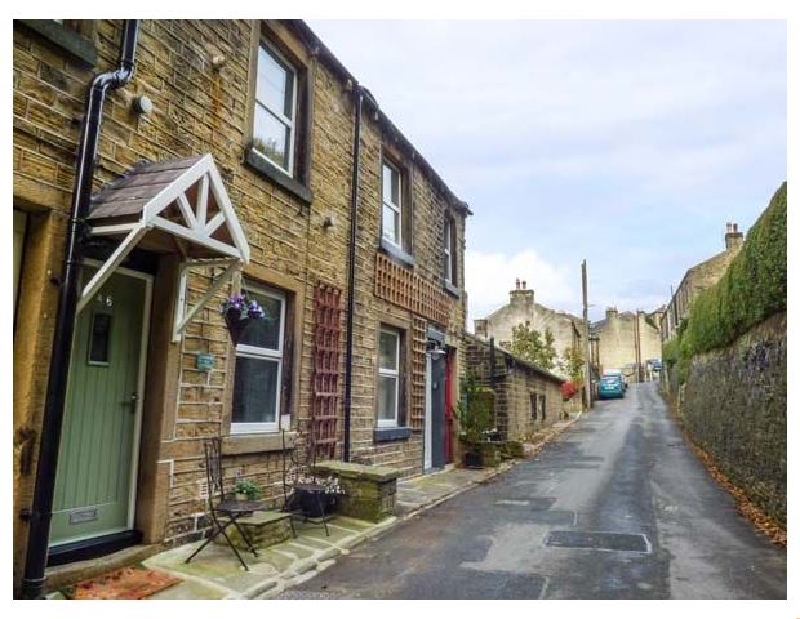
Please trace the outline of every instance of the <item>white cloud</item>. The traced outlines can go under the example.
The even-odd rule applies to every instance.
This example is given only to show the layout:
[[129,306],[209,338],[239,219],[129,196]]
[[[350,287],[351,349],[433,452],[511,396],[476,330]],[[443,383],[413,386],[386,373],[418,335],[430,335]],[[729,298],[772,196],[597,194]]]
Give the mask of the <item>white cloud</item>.
[[515,287],[515,279],[525,280],[527,288],[534,290],[536,302],[554,309],[568,311],[580,315],[581,299],[581,281],[580,264],[572,270],[562,266],[549,263],[543,259],[532,248],[513,254],[480,251],[467,249],[465,263],[468,298],[468,330],[473,331],[473,320],[481,318],[509,302],[508,292]]

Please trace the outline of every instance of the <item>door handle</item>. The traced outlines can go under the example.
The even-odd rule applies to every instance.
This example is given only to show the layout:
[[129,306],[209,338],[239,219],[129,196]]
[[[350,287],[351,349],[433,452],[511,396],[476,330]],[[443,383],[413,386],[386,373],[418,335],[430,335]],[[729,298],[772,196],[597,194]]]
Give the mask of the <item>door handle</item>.
[[129,399],[121,402],[122,406],[131,406],[131,411],[133,412],[135,411],[135,407],[138,401],[138,394],[135,392],[133,392]]

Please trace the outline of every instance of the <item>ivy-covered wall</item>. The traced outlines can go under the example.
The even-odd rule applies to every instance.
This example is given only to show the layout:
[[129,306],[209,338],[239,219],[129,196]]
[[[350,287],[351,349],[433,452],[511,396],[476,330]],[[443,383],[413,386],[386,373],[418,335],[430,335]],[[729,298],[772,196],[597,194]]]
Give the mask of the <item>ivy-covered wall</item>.
[[694,355],[727,346],[754,326],[778,312],[785,311],[787,303],[787,262],[786,258],[787,240],[787,184],[785,181],[774,194],[767,208],[749,231],[741,252],[734,258],[725,274],[715,286],[701,292],[691,306],[691,316],[679,330],[679,343],[677,352],[665,345],[664,358],[669,354],[676,363],[688,359]]
[[744,246],[716,285],[703,291],[692,304],[690,318],[679,326],[676,337],[664,344],[662,358],[666,367],[668,392],[677,399],[678,412],[692,438],[712,457],[725,475],[745,492],[749,499],[779,524],[786,525],[787,373],[787,272],[786,255],[787,185],[785,181],[774,194],[767,208],[748,233]]

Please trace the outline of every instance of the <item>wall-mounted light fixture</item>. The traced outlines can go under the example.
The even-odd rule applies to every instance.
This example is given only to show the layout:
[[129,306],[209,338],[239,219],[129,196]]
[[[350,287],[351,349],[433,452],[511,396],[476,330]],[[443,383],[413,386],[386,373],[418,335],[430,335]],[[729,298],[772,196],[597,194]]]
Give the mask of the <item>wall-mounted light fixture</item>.
[[132,109],[138,114],[148,114],[152,111],[153,107],[153,103],[147,96],[143,95],[139,95],[133,99],[132,104]]
[[430,344],[429,342],[426,352],[426,354],[430,355],[432,360],[437,360],[443,357],[447,352],[437,344]]

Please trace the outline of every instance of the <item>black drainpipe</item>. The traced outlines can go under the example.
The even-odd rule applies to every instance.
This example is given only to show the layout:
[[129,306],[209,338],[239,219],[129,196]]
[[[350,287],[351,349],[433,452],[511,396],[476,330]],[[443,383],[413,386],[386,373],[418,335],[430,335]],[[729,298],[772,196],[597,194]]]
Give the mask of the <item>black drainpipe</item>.
[[119,65],[116,70],[95,75],[87,95],[85,113],[77,156],[74,188],[62,279],[60,288],[52,355],[50,360],[46,398],[41,430],[38,461],[31,509],[22,511],[21,517],[29,522],[27,549],[24,576],[22,582],[22,597],[26,599],[39,599],[43,597],[44,576],[49,542],[49,532],[60,439],[65,403],[67,380],[76,312],[78,275],[82,256],[81,237],[90,199],[102,117],[103,104],[108,90],[121,88],[133,78],[134,61],[138,32],[138,20],[125,20],[120,47]]
[[490,382],[490,387],[494,390],[496,385],[495,366],[495,350],[494,339],[493,337],[489,339],[489,358],[490,372],[489,376]]
[[352,388],[353,330],[353,323],[355,296],[355,278],[357,215],[357,209],[359,198],[359,176],[360,167],[359,163],[362,103],[364,95],[361,86],[354,83],[355,119],[352,178],[350,218],[350,237],[349,242],[346,329],[345,399],[344,422],[344,439],[343,462],[350,462],[350,451]]

